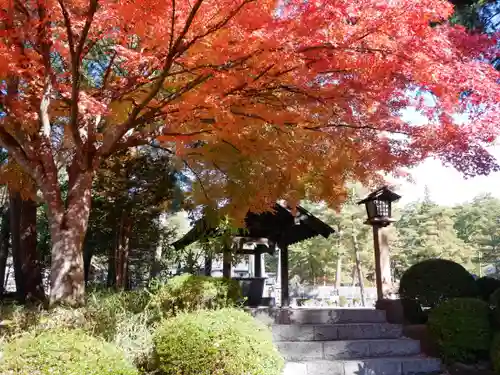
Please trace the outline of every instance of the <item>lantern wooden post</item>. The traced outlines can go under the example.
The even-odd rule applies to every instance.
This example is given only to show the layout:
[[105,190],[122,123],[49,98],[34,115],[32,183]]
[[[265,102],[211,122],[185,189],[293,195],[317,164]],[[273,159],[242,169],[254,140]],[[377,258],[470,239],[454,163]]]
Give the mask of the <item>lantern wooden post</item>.
[[365,204],[368,218],[365,223],[372,226],[373,230],[373,237],[375,261],[376,286],[377,292],[377,299],[380,300],[384,299],[384,294],[391,284],[389,246],[388,245],[386,233],[381,234],[381,230],[388,226],[394,221],[391,216],[392,212],[391,204],[402,197],[385,187],[383,187],[370,194],[364,199],[358,202],[358,204]]

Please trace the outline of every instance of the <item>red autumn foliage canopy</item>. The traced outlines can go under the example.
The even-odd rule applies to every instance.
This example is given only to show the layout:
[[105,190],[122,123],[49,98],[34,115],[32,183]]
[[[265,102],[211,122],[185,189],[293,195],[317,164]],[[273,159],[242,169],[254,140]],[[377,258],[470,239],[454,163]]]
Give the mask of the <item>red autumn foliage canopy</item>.
[[[344,182],[355,179],[367,183],[402,167],[414,165],[428,156],[437,156],[468,175],[489,173],[497,164],[482,147],[498,137],[499,74],[487,63],[495,48],[495,38],[482,35],[468,35],[465,29],[445,24],[453,9],[445,0],[323,0],[319,1],[217,0],[1,0],[0,63],[2,105],[5,116],[1,118],[0,141],[27,173],[33,177],[48,201],[59,199],[53,192],[55,169],[70,166],[70,185],[79,173],[95,170],[102,160],[118,149],[159,141],[190,168],[199,183],[193,194],[199,202],[230,197],[230,208],[261,210],[273,204],[279,197],[295,201],[305,195],[335,203],[344,197]],[[410,104],[430,119],[425,125],[407,124],[400,119],[401,110]],[[467,114],[466,123],[456,123],[454,115]]]

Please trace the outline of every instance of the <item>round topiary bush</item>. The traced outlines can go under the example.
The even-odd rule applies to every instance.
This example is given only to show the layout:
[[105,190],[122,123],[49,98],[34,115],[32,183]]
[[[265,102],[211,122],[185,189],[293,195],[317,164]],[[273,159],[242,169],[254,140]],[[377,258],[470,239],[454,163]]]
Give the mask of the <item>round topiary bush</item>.
[[489,316],[490,312],[488,304],[480,299],[470,298],[458,298],[445,301],[435,308],[430,312],[427,324],[431,335],[437,344],[445,360],[451,362],[473,362],[482,358],[486,358],[490,347],[492,330]]
[[126,361],[122,352],[112,345],[101,340],[88,335],[79,330],[55,330],[53,331],[44,331],[37,335],[33,334],[26,334],[6,344],[3,349],[3,357],[0,363],[0,374],[7,375],[127,375],[137,375],[138,371],[133,365]]
[[268,329],[248,314],[236,309],[226,308],[219,310],[204,310],[191,313],[180,314],[173,318],[165,320],[154,335],[154,342],[156,365],[162,375],[210,375],[214,374],[235,375],[280,375],[283,367],[283,360],[272,342],[272,335]]
[[461,297],[475,297],[477,294],[477,287],[474,279],[470,273],[462,266],[450,260],[438,259],[429,259],[416,264],[410,267],[403,275],[400,282],[399,294],[401,299],[414,300],[418,302],[422,307],[427,307],[431,308],[437,305],[442,301],[452,298]]
[[492,277],[485,276],[477,279],[476,282],[477,287],[479,295],[483,300],[488,301],[489,301],[492,294],[496,291],[500,289],[500,280],[497,279]]

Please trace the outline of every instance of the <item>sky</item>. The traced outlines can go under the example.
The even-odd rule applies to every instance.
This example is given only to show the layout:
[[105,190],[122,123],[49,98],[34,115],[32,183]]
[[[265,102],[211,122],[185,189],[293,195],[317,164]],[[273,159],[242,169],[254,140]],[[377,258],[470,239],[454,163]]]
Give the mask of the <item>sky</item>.
[[[473,178],[464,179],[462,175],[452,167],[446,167],[438,160],[429,159],[418,166],[409,171],[414,183],[407,182],[402,180],[396,180],[399,186],[398,191],[402,197],[399,203],[404,204],[423,198],[426,186],[430,193],[431,199],[435,202],[442,205],[453,205],[472,200],[476,196],[481,194],[488,193],[496,197],[500,198],[500,172],[494,173],[487,176],[480,176]],[[410,109],[403,113],[402,118],[406,121],[417,124],[428,120],[411,109]],[[500,162],[500,142],[488,148],[492,155]]]
[[[432,200],[438,204],[447,205],[452,205],[472,200],[476,196],[485,193],[489,193],[496,197],[500,198],[500,172],[493,173],[488,176],[481,176],[473,178],[464,179],[461,174],[451,167],[446,167],[436,160],[428,160],[410,171],[414,183],[403,181],[397,181],[401,184],[398,191],[403,197],[400,202],[403,204],[423,198],[426,185],[428,187]],[[491,153],[500,161],[500,144]]]

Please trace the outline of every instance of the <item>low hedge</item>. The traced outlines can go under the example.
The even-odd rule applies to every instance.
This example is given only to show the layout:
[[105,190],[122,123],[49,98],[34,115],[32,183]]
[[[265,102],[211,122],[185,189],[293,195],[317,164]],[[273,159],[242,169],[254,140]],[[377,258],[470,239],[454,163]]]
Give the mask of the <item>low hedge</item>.
[[235,306],[242,297],[241,289],[238,281],[230,279],[209,277],[207,276],[196,276],[188,274],[185,274],[171,278],[166,284],[159,287],[152,297],[150,307],[160,309],[165,317],[172,316],[182,312],[189,312],[204,309],[217,309],[227,307]]
[[3,357],[0,363],[0,373],[4,375],[123,375],[138,375],[137,369],[125,359],[123,353],[112,345],[78,330],[53,330],[51,331],[44,331],[39,334],[26,334],[6,344],[3,349]]
[[272,335],[268,329],[248,314],[236,309],[226,308],[219,310],[204,310],[192,313],[181,314],[173,318],[165,320],[154,336],[154,346],[156,367],[162,375],[210,375],[214,374],[227,375],[280,375],[283,367],[283,360],[272,342]]
[[490,348],[491,338],[490,310],[488,304],[480,299],[468,298],[458,298],[445,301],[431,311],[427,322],[430,334],[438,345],[444,360],[448,362],[474,362],[482,358],[486,358]]

